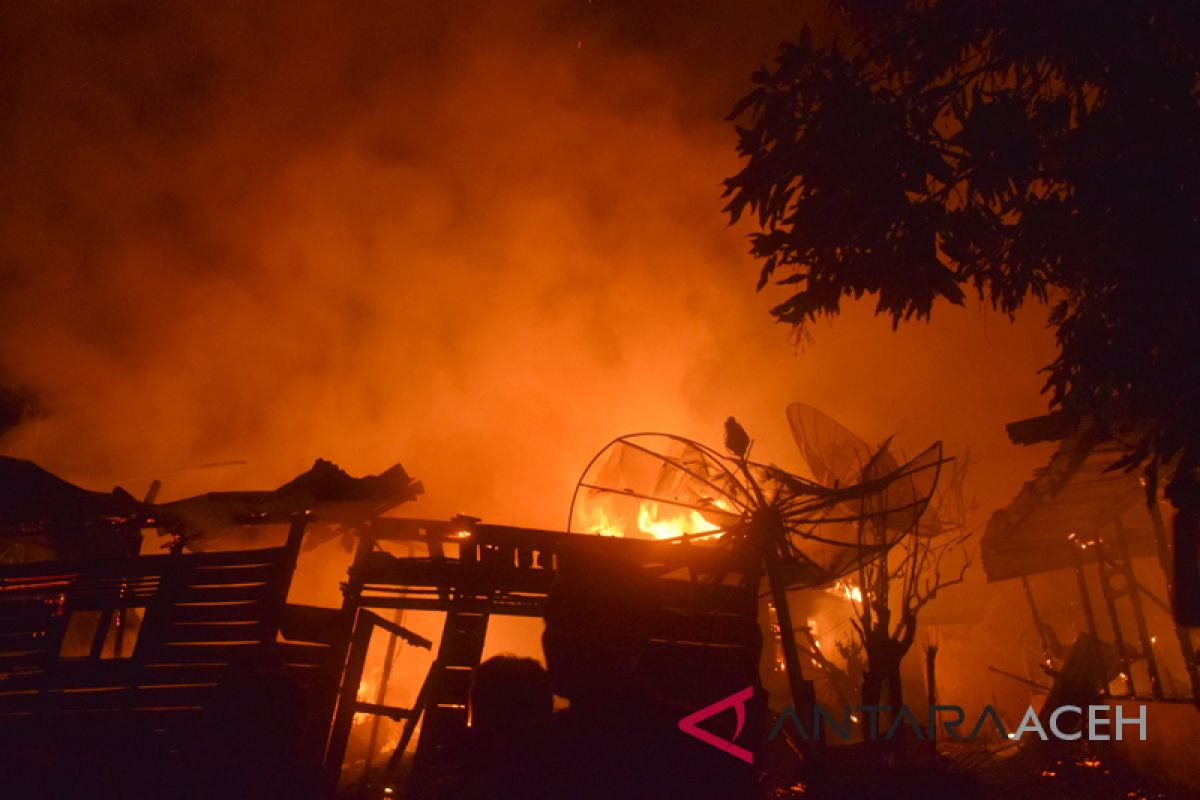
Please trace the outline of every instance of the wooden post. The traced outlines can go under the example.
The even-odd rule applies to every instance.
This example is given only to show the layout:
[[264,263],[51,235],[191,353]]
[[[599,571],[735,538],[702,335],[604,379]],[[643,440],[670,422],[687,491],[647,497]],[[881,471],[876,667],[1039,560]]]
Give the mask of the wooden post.
[[1072,539],[1071,544],[1072,555],[1075,567],[1075,572],[1086,622],[1088,630],[1092,637],[1099,640],[1099,635],[1086,578],[1083,561],[1079,551],[1079,545]]
[[360,617],[356,622],[342,679],[341,689],[325,755],[325,767],[330,789],[335,791],[353,722],[358,692],[374,626],[369,620]]
[[[926,645],[925,652],[926,659],[927,703],[931,711],[937,704],[936,673],[936,658],[939,647],[935,644]],[[936,715],[930,722],[929,739],[932,744],[937,745],[938,722]]]
[[1119,516],[1114,521],[1114,531],[1118,552],[1121,558],[1121,569],[1126,585],[1126,590],[1130,598],[1141,645],[1146,660],[1150,678],[1152,695],[1157,699],[1164,698],[1160,675],[1142,604],[1141,593],[1135,574]]
[[[1109,581],[1113,572],[1108,566],[1106,557],[1098,551],[1097,563],[1100,576],[1100,585],[1110,619],[1114,641],[1117,648],[1127,690],[1130,697],[1136,697],[1136,691],[1131,668],[1131,663],[1120,622],[1113,591]],[[1095,547],[1100,548],[1104,547],[1098,539]]]
[[324,713],[332,713],[332,723],[327,736],[324,757],[324,766],[329,794],[335,793],[354,715],[354,708],[365,662],[373,625],[365,622],[359,623],[359,612],[364,580],[362,574],[375,546],[375,537],[369,527],[359,531],[359,538],[346,583],[342,585],[343,600],[338,640],[335,644],[329,680],[331,699]]
[[405,720],[400,739],[390,758],[384,773],[385,782],[393,782],[398,778],[404,755],[410,743],[416,727],[427,705],[431,691],[431,682],[439,666],[435,661],[424,680],[409,715]]
[[271,642],[274,642],[274,633],[280,629],[300,549],[307,523],[307,517],[302,513],[292,515],[287,539],[283,549],[283,557],[277,565],[273,590],[270,596],[266,598],[260,618],[271,633]]
[[1027,602],[1029,606],[1034,624],[1039,636],[1043,650],[1043,656],[1047,659],[1054,655],[1051,651],[1049,639],[1046,633],[1045,624],[1042,620],[1033,595],[1030,584],[1026,575],[1022,575],[1021,580]]
[[[815,728],[817,723],[814,712],[815,708],[815,692],[812,682],[803,678],[787,594],[777,566],[769,555],[766,562],[766,569],[776,611],[789,686],[792,696],[793,708],[798,718],[803,721],[811,721]],[[811,744],[817,746],[823,743],[823,733],[818,729],[813,729]]]
[[[387,690],[398,645],[398,638],[395,632],[388,631],[388,640],[380,680],[374,701],[376,705],[381,706],[385,705]],[[376,751],[378,739],[378,733],[381,722],[381,715],[375,714],[372,719],[365,764],[362,779],[362,785],[365,791],[369,781],[369,774]],[[393,621],[398,626],[402,624],[404,619],[404,609],[398,607],[394,614]]]

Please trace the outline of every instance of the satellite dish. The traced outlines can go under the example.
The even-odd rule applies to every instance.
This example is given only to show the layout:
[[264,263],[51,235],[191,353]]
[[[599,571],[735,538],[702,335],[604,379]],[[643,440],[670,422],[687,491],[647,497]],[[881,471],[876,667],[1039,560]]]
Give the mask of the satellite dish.
[[[885,553],[905,536],[918,531],[919,522],[934,492],[943,462],[941,442],[935,443],[913,458],[902,462],[891,451],[891,440],[874,449],[835,421],[811,407],[797,403],[787,407],[788,422],[815,481],[749,459],[746,447],[735,447],[727,455],[694,440],[667,433],[634,433],[617,437],[593,456],[576,485],[569,514],[568,531],[653,539],[737,550],[762,567],[754,582],[765,572],[780,624],[787,666],[795,702],[800,707],[800,667],[786,600],[787,589],[825,586]],[[734,430],[742,442],[745,432],[731,419]]]

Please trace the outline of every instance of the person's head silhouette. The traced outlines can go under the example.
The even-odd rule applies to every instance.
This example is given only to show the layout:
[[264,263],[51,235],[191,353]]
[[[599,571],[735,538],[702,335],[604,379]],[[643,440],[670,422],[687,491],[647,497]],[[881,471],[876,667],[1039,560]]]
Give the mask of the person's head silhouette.
[[536,660],[512,655],[498,655],[483,662],[474,670],[470,691],[470,708],[471,728],[483,735],[501,734],[519,728],[535,719],[550,714],[553,709],[553,695],[549,678],[545,669]]

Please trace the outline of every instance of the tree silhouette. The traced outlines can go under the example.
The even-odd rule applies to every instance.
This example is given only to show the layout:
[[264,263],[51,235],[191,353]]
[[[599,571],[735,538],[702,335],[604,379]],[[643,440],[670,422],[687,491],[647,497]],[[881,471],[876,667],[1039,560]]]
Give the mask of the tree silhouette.
[[[900,673],[901,662],[916,639],[919,613],[945,589],[963,582],[974,557],[972,547],[974,502],[966,499],[964,485],[970,457],[966,458],[945,468],[934,499],[917,528],[886,556],[861,566],[857,577],[862,599],[854,601],[853,627],[866,658],[862,695],[864,703],[874,705],[884,702],[895,709],[903,705],[903,688]],[[873,534],[868,525],[861,527],[863,539],[869,540]]]
[[1138,3],[905,0],[871,3],[858,1],[836,7],[841,33],[830,43],[816,43],[807,27],[796,42],[783,45],[774,66],[754,73],[754,88],[733,110],[743,168],[725,183],[731,221],[752,214],[751,253],[762,261],[759,289],[773,281],[792,290],[772,313],[800,331],[817,317],[837,315],[842,298],[871,295],[894,323],[929,316],[937,300],[962,304],[969,290],[1010,315],[1029,298],[1050,303],[1059,352],[1046,370],[1051,405],[1077,420],[1088,416],[1109,430],[1133,428],[1138,436],[1122,466],[1145,465],[1153,497],[1160,465],[1177,465],[1167,492],[1176,503],[1199,496],[1195,475],[1200,459],[1200,268],[1200,3],[1160,0]]
[[[963,582],[974,557],[973,548],[975,501],[966,497],[964,485],[969,466],[969,455],[946,466],[934,496],[919,525],[885,556],[859,566],[856,578],[858,592],[849,596],[853,607],[851,636],[837,642],[837,650],[847,665],[843,669],[825,655],[811,629],[801,629],[806,658],[828,678],[842,705],[851,705],[850,676],[861,676],[861,689],[855,694],[866,705],[888,705],[894,710],[904,704],[900,665],[916,639],[919,613],[945,589]],[[868,522],[859,526],[860,540],[868,545],[879,534]],[[878,730],[881,720],[864,718],[863,725],[875,724]],[[864,729],[865,738],[874,738],[873,733]]]

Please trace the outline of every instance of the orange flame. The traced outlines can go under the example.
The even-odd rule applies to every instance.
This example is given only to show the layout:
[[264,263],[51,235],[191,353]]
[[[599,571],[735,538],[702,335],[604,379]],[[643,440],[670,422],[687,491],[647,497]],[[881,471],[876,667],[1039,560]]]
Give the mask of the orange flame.
[[835,585],[826,589],[826,592],[839,596],[849,601],[861,604],[863,601],[863,597],[861,589],[848,583],[838,580]]
[[638,521],[638,529],[657,539],[666,539],[675,538],[688,534],[706,533],[719,531],[720,527],[709,522],[696,510],[681,510],[674,516],[662,519],[657,502],[643,502],[639,508]]

